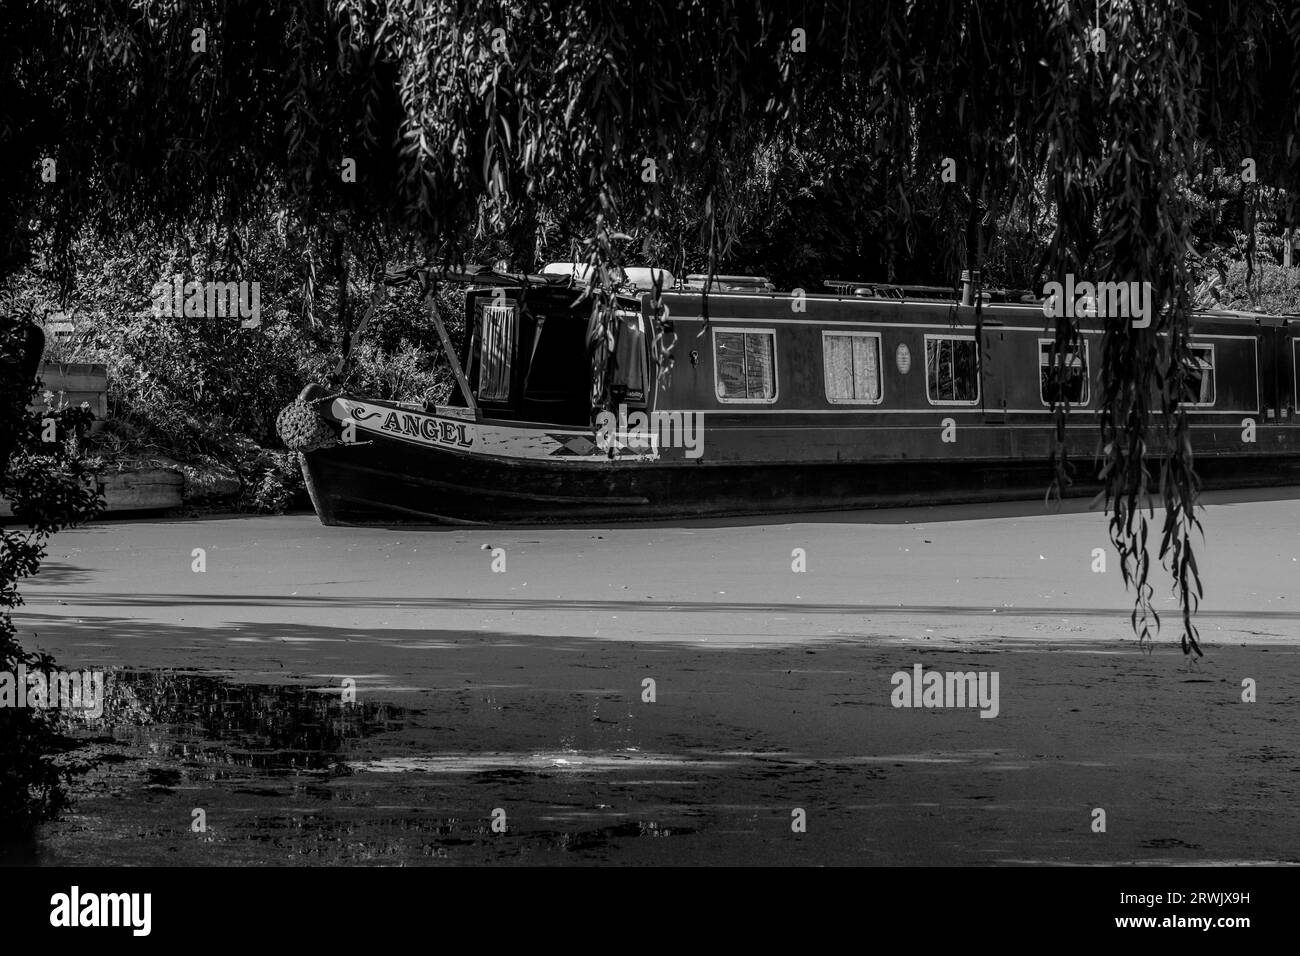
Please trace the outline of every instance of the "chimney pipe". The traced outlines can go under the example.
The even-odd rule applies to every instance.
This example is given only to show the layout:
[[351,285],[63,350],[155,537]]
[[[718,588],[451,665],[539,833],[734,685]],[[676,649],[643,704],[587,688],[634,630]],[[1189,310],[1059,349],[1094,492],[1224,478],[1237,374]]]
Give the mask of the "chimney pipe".
[[980,270],[962,270],[960,275],[961,285],[961,306],[974,306],[976,290],[980,282]]

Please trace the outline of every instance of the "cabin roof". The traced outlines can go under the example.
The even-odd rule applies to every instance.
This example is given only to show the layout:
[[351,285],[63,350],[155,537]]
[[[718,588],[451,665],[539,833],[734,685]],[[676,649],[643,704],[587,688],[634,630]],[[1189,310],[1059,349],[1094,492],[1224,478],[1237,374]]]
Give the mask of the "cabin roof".
[[[808,303],[837,303],[851,307],[849,315],[861,315],[864,321],[877,312],[892,312],[895,318],[922,320],[938,313],[948,316],[954,312],[961,318],[973,318],[975,307],[961,305],[959,299],[866,297],[829,293],[805,293],[804,298]],[[741,318],[726,304],[740,300],[753,302],[788,304],[794,296],[789,292],[726,292],[711,292],[708,297],[711,318],[725,314],[727,322]],[[1051,321],[1043,312],[1043,302],[985,302],[980,309],[986,318],[1014,318],[1027,321],[1032,317],[1041,322]],[[1235,310],[1194,310],[1194,316],[1219,320],[1274,324],[1282,324],[1300,320],[1300,314],[1279,315]],[[697,290],[664,291],[664,298],[698,302],[703,296]],[[825,320],[825,313],[820,310],[817,316],[807,312],[782,315],[783,320],[816,322]],[[689,315],[674,309],[674,314]],[[761,320],[762,316],[754,315],[754,320]]]
[[[959,289],[943,286],[913,285],[834,279],[823,282],[832,292],[802,292],[805,301],[851,304],[871,310],[903,308],[905,314],[918,307],[931,311],[956,309],[973,311],[974,306],[961,306]],[[549,263],[540,274],[529,275],[502,273],[484,267],[464,272],[424,267],[390,270],[385,279],[391,284],[400,284],[418,275],[425,280],[460,282],[475,287],[584,287],[587,265],[580,263]],[[714,275],[715,287],[707,293],[711,308],[736,299],[789,302],[796,292],[776,291],[765,277]],[[1043,300],[1024,290],[982,289],[982,312],[995,316],[999,314],[1022,316],[1042,312]],[[667,288],[672,276],[664,270],[628,266],[623,275],[635,287],[621,292],[624,296],[649,291],[649,280],[658,272],[666,280],[662,295],[686,300],[702,298],[705,275],[687,275],[684,288]],[[1274,314],[1244,310],[1204,309],[1192,313],[1205,318],[1284,324],[1300,320],[1300,313]],[[793,317],[818,322],[817,318],[795,313]]]

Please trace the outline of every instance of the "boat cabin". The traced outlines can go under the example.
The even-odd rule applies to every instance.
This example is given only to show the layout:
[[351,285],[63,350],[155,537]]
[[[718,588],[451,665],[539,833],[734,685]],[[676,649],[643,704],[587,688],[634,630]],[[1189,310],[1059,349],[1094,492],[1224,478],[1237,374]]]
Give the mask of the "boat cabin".
[[[591,423],[591,365],[589,345],[597,333],[592,324],[591,300],[582,298],[582,290],[566,284],[546,284],[526,287],[470,290],[466,299],[466,336],[460,358],[476,402],[486,416],[500,420],[586,427]],[[650,398],[648,319],[642,297],[623,296],[618,299],[618,321],[613,349],[616,362],[610,388],[615,403],[624,403],[631,409],[645,409]],[[465,397],[453,391],[449,404],[465,408]]]
[[[984,305],[978,342],[974,308],[938,298],[938,289],[836,282],[838,293],[804,295],[766,291],[767,279],[726,276],[728,291],[709,294],[709,324],[705,327],[698,277],[692,276],[661,297],[676,344],[674,371],[663,389],[654,395],[653,339],[656,322],[647,293],[637,288],[619,297],[611,390],[615,405],[625,404],[630,411],[669,408],[729,415],[790,413],[806,415],[867,414],[900,426],[911,424],[907,416],[955,415],[989,424],[1049,422],[1054,404],[1063,402],[1078,412],[1099,406],[1102,321],[1084,329],[1076,346],[1059,356],[1052,327],[1039,305],[1005,301]],[[466,297],[467,332],[460,358],[481,415],[497,420],[581,427],[591,425],[589,349],[600,333],[593,324],[591,304],[572,270],[527,285],[473,289]],[[1206,312],[1196,317],[1185,402],[1188,411],[1201,416],[1256,415],[1263,421],[1290,421],[1298,402],[1295,372],[1300,343],[1288,318]],[[454,392],[450,404],[464,407],[464,397]]]

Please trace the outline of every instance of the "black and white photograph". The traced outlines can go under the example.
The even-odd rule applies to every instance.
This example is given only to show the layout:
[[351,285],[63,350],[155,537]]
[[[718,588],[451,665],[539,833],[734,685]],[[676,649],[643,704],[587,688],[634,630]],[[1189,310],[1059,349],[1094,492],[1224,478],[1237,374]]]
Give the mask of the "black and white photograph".
[[[1300,6],[1271,0],[0,0],[0,853],[20,929],[78,940],[194,939],[186,898],[266,919],[345,897],[395,927],[455,904],[447,871],[494,870],[492,886],[543,893],[594,869],[870,869],[879,911],[922,922],[971,891],[1007,941],[1062,933],[1237,945],[1281,921],[1300,845]],[[584,887],[635,908],[655,898],[617,876]]]

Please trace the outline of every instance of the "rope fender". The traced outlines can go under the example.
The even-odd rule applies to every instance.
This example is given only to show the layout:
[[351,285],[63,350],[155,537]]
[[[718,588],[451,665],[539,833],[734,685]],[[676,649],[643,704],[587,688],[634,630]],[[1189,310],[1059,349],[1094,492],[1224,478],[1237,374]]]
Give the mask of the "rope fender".
[[334,446],[339,443],[334,428],[319,415],[313,404],[323,396],[323,389],[318,385],[312,384],[303,389],[296,400],[281,411],[277,417],[276,428],[278,435],[288,449],[304,453]]

